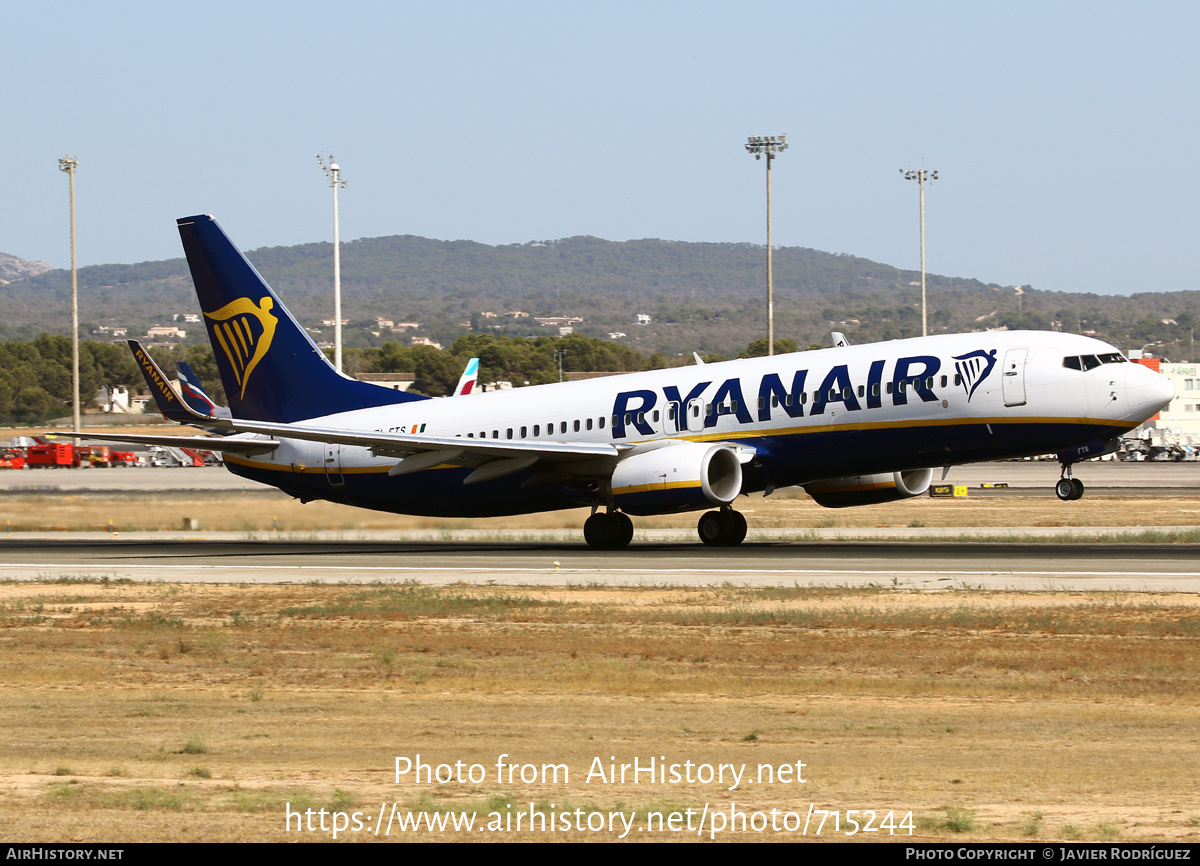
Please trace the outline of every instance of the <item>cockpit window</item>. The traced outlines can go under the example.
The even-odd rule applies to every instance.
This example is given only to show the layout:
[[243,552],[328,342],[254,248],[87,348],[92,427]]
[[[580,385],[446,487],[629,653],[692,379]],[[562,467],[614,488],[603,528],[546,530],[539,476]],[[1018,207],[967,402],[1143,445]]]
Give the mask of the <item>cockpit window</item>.
[[1120,353],[1108,353],[1097,356],[1093,355],[1087,355],[1064,357],[1063,366],[1068,369],[1079,370],[1091,370],[1103,364],[1126,363],[1127,359]]

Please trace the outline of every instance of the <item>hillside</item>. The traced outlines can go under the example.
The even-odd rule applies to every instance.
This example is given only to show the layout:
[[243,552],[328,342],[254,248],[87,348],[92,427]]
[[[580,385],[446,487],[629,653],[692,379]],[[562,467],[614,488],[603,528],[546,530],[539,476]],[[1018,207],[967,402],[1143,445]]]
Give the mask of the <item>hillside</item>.
[[0,285],[40,274],[52,270],[52,266],[45,262],[34,260],[26,260],[4,253],[0,253]]
[[[626,334],[617,341],[647,354],[737,353],[765,330],[765,250],[760,245],[674,242],[653,239],[615,242],[589,237],[499,246],[407,236],[360,239],[342,245],[342,273],[347,345],[364,347],[421,334],[446,345],[471,330],[516,336],[555,334],[558,329],[534,324],[533,317],[582,316],[575,332],[607,339],[610,331]],[[1019,326],[1095,332],[1127,349],[1158,341],[1172,360],[1191,354],[1191,320],[1200,313],[1200,292],[1144,293],[1128,297],[1022,291],[970,279],[929,275],[930,330],[936,332]],[[855,343],[919,334],[919,274],[853,256],[786,247],[775,252],[776,334],[804,345],[827,342],[831,326],[846,332]],[[137,264],[92,266],[79,270],[81,319],[90,331],[100,325],[120,325],[141,336],[152,325],[170,324],[173,315],[199,312],[183,258]],[[331,315],[332,246],[321,243],[254,250],[247,255],[304,324],[314,326]],[[0,339],[28,339],[42,332],[66,333],[69,319],[70,275],[66,270],[52,270],[0,285],[6,311]],[[394,334],[378,326],[376,318],[422,323],[421,329]],[[187,342],[204,339],[202,328],[191,325]],[[509,311],[529,312],[530,318],[506,318]],[[635,324],[637,313],[650,315],[650,324]]]

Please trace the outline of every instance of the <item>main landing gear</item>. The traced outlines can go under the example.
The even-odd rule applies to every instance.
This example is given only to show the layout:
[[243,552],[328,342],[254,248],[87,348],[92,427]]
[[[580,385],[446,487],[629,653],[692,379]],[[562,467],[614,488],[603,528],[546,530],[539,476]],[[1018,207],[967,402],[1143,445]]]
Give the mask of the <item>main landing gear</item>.
[[626,548],[633,538],[634,528],[631,519],[623,513],[614,511],[604,512],[595,511],[584,523],[584,538],[590,548],[600,550],[614,550]]
[[747,532],[747,524],[743,514],[726,507],[718,511],[707,512],[699,520],[697,530],[700,538],[704,544],[712,546],[737,546],[745,539]]
[[1073,478],[1070,464],[1066,464],[1063,468],[1063,475],[1055,485],[1056,496],[1063,501],[1074,501],[1083,497],[1085,488],[1080,480]]

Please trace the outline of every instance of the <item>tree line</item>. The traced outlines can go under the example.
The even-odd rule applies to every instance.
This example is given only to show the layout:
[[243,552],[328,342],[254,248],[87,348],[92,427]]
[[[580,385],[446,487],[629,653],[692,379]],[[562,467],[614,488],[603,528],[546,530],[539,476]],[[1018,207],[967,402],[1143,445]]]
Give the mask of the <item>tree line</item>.
[[[534,339],[475,334],[464,336],[443,350],[430,346],[405,346],[392,339],[380,346],[363,349],[347,348],[343,354],[343,367],[348,374],[413,373],[412,391],[434,397],[451,393],[470,358],[480,357],[480,382],[509,381],[515,388],[558,381],[561,372],[630,372],[667,367],[682,361],[657,354],[649,356],[620,344],[578,335],[559,337],[544,336]],[[72,401],[71,343],[67,336],[43,334],[31,340],[0,342],[0,421],[10,424],[34,424],[46,422],[70,412]],[[85,409],[94,407],[94,398],[102,387],[124,387],[135,393],[144,387],[144,379],[126,344],[84,340],[80,342],[80,396]],[[175,374],[177,361],[187,361],[211,398],[220,405],[227,402],[212,348],[207,345],[176,346],[169,348],[151,347],[150,353],[167,374]],[[747,347],[746,356],[765,353],[765,340]],[[795,343],[777,340],[777,351],[795,351]],[[725,360],[724,356],[710,356],[705,360]]]

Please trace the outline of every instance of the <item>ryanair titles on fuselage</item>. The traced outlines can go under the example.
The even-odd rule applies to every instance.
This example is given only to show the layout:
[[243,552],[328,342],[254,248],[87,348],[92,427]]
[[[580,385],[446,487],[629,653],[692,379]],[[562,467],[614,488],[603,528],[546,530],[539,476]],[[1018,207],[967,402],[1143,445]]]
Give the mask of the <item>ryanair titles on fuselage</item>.
[[[719,417],[732,414],[740,424],[771,421],[774,412],[782,412],[791,418],[823,415],[831,404],[841,404],[845,411],[879,410],[886,402],[892,406],[907,405],[911,399],[932,403],[941,399],[935,391],[943,363],[937,356],[921,354],[897,358],[885,383],[886,360],[870,361],[865,384],[855,387],[848,364],[834,365],[811,391],[807,390],[811,372],[805,368],[794,372],[788,386],[779,373],[767,373],[759,379],[754,404],[748,403],[741,377],[726,378],[707,396],[716,380],[698,382],[686,394],[676,385],[666,385],[661,388],[664,405],[676,407],[671,415],[677,432],[696,429],[701,423],[703,428],[717,427]],[[653,436],[656,432],[650,422],[650,414],[659,404],[659,393],[648,388],[618,392],[613,403],[611,437],[617,439],[633,435]],[[996,366],[996,349],[978,350],[955,357],[953,384],[947,375],[944,387],[960,388],[968,401]]]

